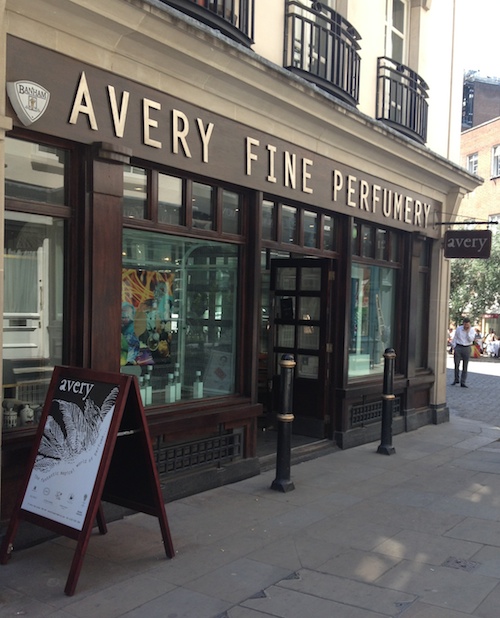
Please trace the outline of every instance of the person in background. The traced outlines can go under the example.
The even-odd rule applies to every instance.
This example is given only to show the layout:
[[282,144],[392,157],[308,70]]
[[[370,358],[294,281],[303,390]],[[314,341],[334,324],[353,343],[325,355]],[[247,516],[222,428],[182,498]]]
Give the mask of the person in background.
[[[461,387],[467,388],[466,382],[467,378],[467,370],[471,351],[471,347],[475,340],[477,335],[476,330],[471,327],[470,318],[464,318],[462,324],[456,330],[452,342],[452,346],[454,350],[454,366],[455,376],[452,385],[460,383]],[[462,361],[462,372],[460,378],[460,364]]]

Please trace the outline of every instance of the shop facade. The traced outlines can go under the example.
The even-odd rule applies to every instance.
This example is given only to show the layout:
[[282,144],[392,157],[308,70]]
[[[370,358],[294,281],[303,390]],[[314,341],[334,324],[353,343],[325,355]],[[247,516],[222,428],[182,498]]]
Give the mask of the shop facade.
[[[447,266],[442,259],[442,222],[457,209],[461,198],[477,181],[456,165],[335,101],[305,90],[300,80],[283,83],[264,99],[267,85],[284,78],[282,73],[231,44],[193,26],[169,7],[148,11],[135,36],[127,31],[129,49],[112,50],[103,43],[101,54],[63,39],[54,49],[49,43],[51,28],[29,38],[22,35],[21,21],[13,20],[6,32],[4,151],[5,218],[3,363],[2,520],[8,518],[54,365],[67,365],[135,375],[139,383],[161,477],[179,479],[183,493],[258,473],[257,442],[260,427],[273,424],[279,404],[279,362],[283,354],[294,354],[294,432],[347,448],[380,438],[384,350],[396,350],[393,432],[397,433],[447,420],[445,362]],[[219,93],[195,83],[212,47],[223,59],[229,53],[236,66]],[[140,16],[146,3],[124,3],[132,21]],[[119,33],[125,26],[117,20],[103,26],[102,36]],[[187,41],[174,50],[180,32]],[[156,62],[169,68],[156,75]],[[161,24],[163,41],[153,31]],[[28,403],[34,414],[21,413]]]

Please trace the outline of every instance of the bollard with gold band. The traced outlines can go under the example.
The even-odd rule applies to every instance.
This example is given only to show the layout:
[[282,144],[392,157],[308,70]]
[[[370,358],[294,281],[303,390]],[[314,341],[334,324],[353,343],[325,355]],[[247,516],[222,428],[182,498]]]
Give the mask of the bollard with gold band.
[[280,363],[281,370],[280,381],[280,411],[277,415],[277,444],[276,477],[270,488],[285,493],[294,489],[294,485],[290,478],[291,460],[291,440],[292,424],[294,417],[292,412],[293,402],[293,372],[296,365],[293,355],[289,354],[283,354]]
[[384,372],[382,402],[381,437],[381,443],[376,452],[388,455],[395,453],[395,449],[392,445],[392,420],[395,396],[393,393],[394,367],[396,354],[393,348],[387,348],[384,353]]

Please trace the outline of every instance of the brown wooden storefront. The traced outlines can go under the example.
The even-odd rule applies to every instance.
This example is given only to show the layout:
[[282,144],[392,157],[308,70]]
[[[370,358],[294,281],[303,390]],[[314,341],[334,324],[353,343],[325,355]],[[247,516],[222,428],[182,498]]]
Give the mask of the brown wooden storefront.
[[[395,433],[446,419],[447,410],[429,405],[434,376],[427,362],[428,297],[431,283],[433,246],[439,234],[431,222],[440,205],[434,200],[335,160],[310,151],[206,110],[199,103],[176,100],[174,90],[162,92],[13,37],[8,36],[7,81],[32,90],[34,122],[24,127],[12,106],[7,108],[15,127],[7,136],[7,161],[30,164],[30,171],[62,176],[61,186],[35,188],[6,168],[6,219],[11,222],[12,253],[20,224],[60,226],[60,245],[46,266],[59,274],[61,287],[50,301],[58,306],[57,319],[47,320],[53,346],[44,357],[65,364],[115,372],[139,365],[138,377],[154,388],[145,408],[161,474],[182,478],[182,493],[194,490],[189,472],[217,470],[217,484],[259,472],[256,454],[258,422],[271,422],[277,405],[278,361],[282,353],[293,353],[297,361],[294,388],[295,432],[335,441],[343,448],[378,439],[381,406],[382,356],[385,346],[397,350]],[[159,320],[148,332],[159,340],[146,343],[151,361],[119,363],[123,346],[124,286],[141,280],[148,273],[150,289],[174,284],[166,320]],[[7,517],[34,432],[32,425],[3,427],[2,519]],[[4,349],[4,398],[21,399],[17,389],[31,365],[20,358],[9,359]],[[167,390],[182,348],[182,396],[171,401]],[[152,297],[128,309],[146,321],[163,301]],[[170,356],[160,358],[160,321],[169,325],[165,340]],[[31,250],[38,250],[44,241],[30,230]],[[196,396],[197,371],[203,375],[204,396]],[[43,382],[42,367],[38,357],[34,382]],[[168,259],[168,267],[159,269],[160,259]]]

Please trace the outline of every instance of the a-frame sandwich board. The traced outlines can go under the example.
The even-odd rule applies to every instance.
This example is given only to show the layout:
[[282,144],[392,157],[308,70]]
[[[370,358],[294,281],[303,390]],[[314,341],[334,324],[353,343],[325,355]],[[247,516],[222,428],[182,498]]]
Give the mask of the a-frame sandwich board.
[[64,592],[70,596],[74,594],[95,519],[102,535],[107,531],[101,506],[103,500],[158,517],[166,555],[171,558],[175,556],[143,405],[136,377],[71,367],[55,367],[52,376],[26,474],[0,550],[0,564],[6,564],[11,556],[14,540],[20,520],[25,520],[78,541]]

